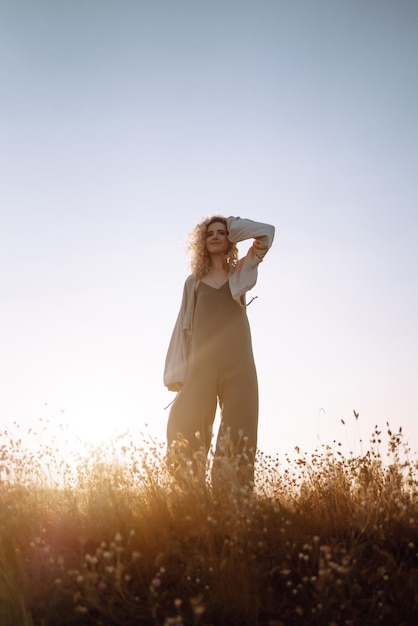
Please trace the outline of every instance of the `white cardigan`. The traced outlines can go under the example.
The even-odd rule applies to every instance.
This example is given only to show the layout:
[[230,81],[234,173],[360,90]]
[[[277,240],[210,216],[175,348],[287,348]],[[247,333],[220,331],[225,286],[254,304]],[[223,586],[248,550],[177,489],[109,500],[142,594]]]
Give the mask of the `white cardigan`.
[[[229,283],[232,296],[241,306],[245,306],[245,293],[253,288],[257,280],[258,266],[272,244],[275,231],[274,226],[236,217],[227,217],[228,238],[233,244],[251,238],[255,239],[246,256],[239,260],[234,271],[229,276]],[[189,342],[193,331],[194,297],[199,281],[193,274],[188,276],[185,282],[180,310],[174,328],[166,357],[164,373],[164,383],[170,391],[178,391],[181,387],[186,375]]]

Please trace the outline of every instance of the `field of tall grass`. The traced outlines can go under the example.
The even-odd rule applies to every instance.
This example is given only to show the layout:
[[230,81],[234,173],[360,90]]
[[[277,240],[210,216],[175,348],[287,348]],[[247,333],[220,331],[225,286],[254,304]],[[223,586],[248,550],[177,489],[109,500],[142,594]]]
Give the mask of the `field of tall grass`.
[[50,444],[34,449],[6,431],[0,432],[0,626],[210,626],[366,625],[409,626],[418,624],[418,500],[417,463],[412,457],[401,430],[392,433],[388,424],[383,435],[376,426],[365,451],[343,453],[341,444],[324,445],[309,456],[297,449],[295,458],[280,458],[258,453],[254,488],[242,487],[237,480],[234,463],[225,463],[223,487],[215,490],[185,464],[181,477],[173,477],[166,467],[163,447],[145,439],[139,446],[126,434],[69,462]]

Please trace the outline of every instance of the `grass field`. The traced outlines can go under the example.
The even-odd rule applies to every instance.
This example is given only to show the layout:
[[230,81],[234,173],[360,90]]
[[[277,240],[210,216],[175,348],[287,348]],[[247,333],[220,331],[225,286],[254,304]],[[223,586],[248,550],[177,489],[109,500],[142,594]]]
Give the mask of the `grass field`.
[[239,486],[233,464],[225,464],[224,485],[216,490],[186,469],[178,481],[166,469],[163,447],[148,441],[138,446],[126,435],[69,463],[49,444],[35,451],[5,431],[0,434],[0,626],[146,626],[210,626],[366,625],[409,626],[418,624],[418,498],[417,465],[404,440],[403,431],[392,432],[388,426],[383,435],[376,426],[366,450],[357,455],[344,452],[337,441],[308,455],[296,450],[295,458],[275,458],[258,452],[254,490]]

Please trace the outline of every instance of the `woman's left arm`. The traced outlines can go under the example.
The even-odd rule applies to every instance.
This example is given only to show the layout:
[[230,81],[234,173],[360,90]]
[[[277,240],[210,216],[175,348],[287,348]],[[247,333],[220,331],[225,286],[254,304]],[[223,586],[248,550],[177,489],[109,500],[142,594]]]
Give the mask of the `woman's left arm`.
[[234,270],[229,279],[232,297],[241,305],[245,307],[245,296],[246,292],[253,288],[257,280],[258,266],[271,246],[274,238],[275,228],[271,225],[237,217],[227,217],[228,239],[233,243],[237,243],[251,238],[255,240],[245,256],[239,260]]
[[275,227],[272,225],[253,221],[253,220],[236,217],[227,217],[228,238],[232,243],[236,243],[253,238],[254,240],[252,247],[255,255],[261,261],[271,246],[273,242],[275,231]]

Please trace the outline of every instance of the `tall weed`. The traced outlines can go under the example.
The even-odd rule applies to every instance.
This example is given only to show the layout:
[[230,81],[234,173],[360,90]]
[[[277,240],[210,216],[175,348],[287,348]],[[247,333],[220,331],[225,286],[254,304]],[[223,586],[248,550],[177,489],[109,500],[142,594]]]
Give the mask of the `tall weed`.
[[282,459],[258,452],[254,488],[235,480],[238,470],[230,461],[223,468],[225,480],[216,490],[185,458],[182,472],[173,476],[166,462],[163,446],[145,438],[139,445],[126,433],[105,446],[90,449],[68,461],[52,443],[34,450],[6,431],[0,433],[0,625],[5,626],[131,626],[328,625],[412,625],[418,622],[418,545],[417,466],[400,430],[394,434],[388,424],[385,444],[377,426],[366,451],[358,455],[342,452],[341,444],[323,445],[310,456],[296,448],[296,457]]

